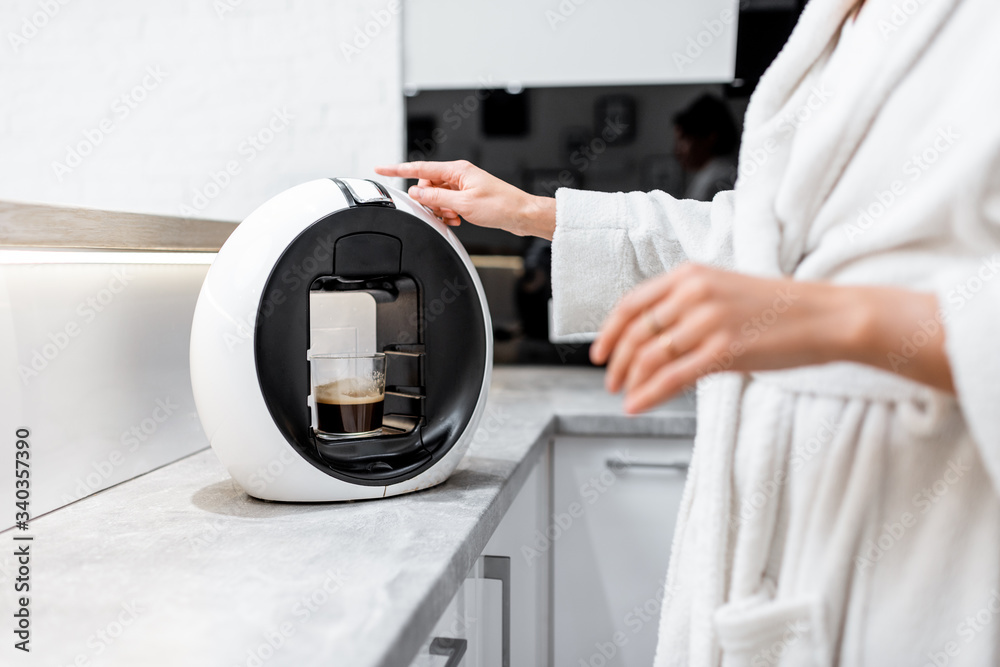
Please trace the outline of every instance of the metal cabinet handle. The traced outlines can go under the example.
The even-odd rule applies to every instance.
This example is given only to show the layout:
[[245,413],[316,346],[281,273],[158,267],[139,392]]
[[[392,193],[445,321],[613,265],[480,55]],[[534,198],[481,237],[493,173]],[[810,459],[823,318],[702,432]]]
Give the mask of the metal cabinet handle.
[[510,631],[511,627],[510,622],[510,569],[511,561],[510,557],[494,556],[483,556],[484,565],[483,570],[483,579],[500,580],[502,587],[502,658],[501,663],[502,667],[510,667],[510,650],[511,640]]
[[647,469],[668,470],[682,472],[686,472],[689,467],[689,463],[684,461],[664,462],[633,462],[623,461],[619,459],[607,459],[606,464],[607,468],[616,472],[623,471],[629,469]]
[[458,667],[466,653],[468,641],[464,639],[457,638],[435,637],[432,641],[429,648],[429,653],[433,655],[448,656],[448,660],[443,667]]

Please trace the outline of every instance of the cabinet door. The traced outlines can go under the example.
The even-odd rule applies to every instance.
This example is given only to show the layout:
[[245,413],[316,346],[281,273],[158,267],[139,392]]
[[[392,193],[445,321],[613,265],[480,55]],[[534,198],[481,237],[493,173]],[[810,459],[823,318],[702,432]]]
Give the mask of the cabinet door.
[[482,651],[479,647],[479,633],[476,621],[479,616],[479,590],[474,578],[466,578],[462,586],[453,598],[409,667],[480,667],[474,658]]
[[652,664],[656,645],[661,598],[673,533],[693,442],[687,438],[607,438],[562,436],[555,440],[553,455],[553,516],[545,534],[553,556],[553,665],[647,667]]
[[549,560],[547,554],[528,552],[544,529],[549,512],[549,453],[547,450],[530,472],[526,481],[469,574],[411,664],[411,667],[542,667],[548,666],[549,606]]
[[[543,534],[550,515],[550,453],[547,447],[540,460],[535,465],[483,552],[484,556],[509,558],[509,638],[507,644],[509,667],[546,667],[551,664],[549,660],[549,635],[550,627],[549,598],[550,588],[549,555],[535,547]],[[483,667],[507,667],[502,661],[504,642],[502,634],[502,619],[496,615],[502,612],[502,586],[496,578],[481,579],[484,615],[482,625]]]

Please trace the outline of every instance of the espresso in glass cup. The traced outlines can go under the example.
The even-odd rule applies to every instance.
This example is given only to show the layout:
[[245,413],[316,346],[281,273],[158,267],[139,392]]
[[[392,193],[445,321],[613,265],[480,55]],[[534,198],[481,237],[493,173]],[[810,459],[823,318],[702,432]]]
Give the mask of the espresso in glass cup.
[[336,354],[319,354],[311,356],[313,393],[316,409],[316,437],[327,440],[354,437],[374,436],[381,433],[385,392],[385,355],[380,353],[354,355]]

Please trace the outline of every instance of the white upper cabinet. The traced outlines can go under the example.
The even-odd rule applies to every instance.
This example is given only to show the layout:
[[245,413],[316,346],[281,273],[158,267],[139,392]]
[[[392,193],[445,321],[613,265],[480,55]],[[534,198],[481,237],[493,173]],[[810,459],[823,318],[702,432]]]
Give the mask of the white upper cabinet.
[[736,43],[737,1],[728,0],[509,0],[502,2],[482,0],[406,0],[402,7],[404,23],[404,83],[409,90],[631,84],[698,83],[729,82],[733,79]]

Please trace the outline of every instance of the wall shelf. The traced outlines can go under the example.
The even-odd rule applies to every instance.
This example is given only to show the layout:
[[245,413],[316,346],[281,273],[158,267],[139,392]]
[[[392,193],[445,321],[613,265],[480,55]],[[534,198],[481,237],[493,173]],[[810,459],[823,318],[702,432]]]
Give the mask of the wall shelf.
[[236,227],[236,223],[223,221],[186,218],[24,202],[0,201],[0,247],[19,248],[48,248],[71,249],[217,252]]

